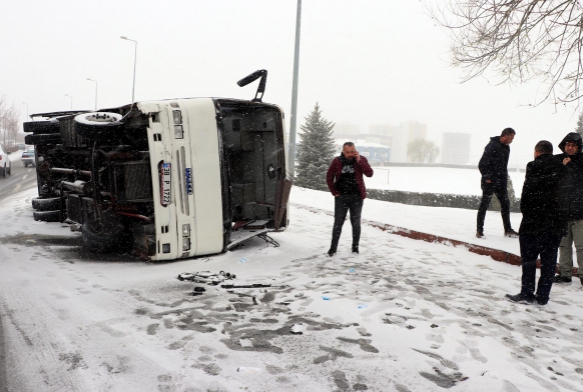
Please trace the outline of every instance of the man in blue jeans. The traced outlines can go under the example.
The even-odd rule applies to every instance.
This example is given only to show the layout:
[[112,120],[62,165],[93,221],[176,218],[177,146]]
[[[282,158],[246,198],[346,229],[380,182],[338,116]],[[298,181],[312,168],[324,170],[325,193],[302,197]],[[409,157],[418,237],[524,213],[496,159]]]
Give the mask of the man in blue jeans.
[[345,142],[340,156],[333,160],[328,170],[326,178],[330,191],[335,198],[335,212],[331,246],[327,254],[332,257],[337,251],[338,244],[344,222],[349,210],[353,236],[352,245],[352,253],[359,253],[359,244],[361,228],[360,223],[363,202],[366,197],[366,189],[363,178],[363,174],[368,177],[372,177],[373,171],[366,158],[360,155],[352,142]]
[[[558,249],[561,239],[566,232],[567,222],[560,207],[560,185],[567,172],[565,165],[552,156],[553,148],[551,143],[543,140],[537,143],[534,154],[535,160],[528,163],[525,178],[520,205],[523,217],[519,231],[520,248],[522,263],[522,278],[521,293],[514,295],[506,294],[508,301],[525,304],[532,304],[536,302],[540,305],[546,305],[549,299],[556,266]],[[540,277],[536,286],[536,262],[539,255],[541,260]]]

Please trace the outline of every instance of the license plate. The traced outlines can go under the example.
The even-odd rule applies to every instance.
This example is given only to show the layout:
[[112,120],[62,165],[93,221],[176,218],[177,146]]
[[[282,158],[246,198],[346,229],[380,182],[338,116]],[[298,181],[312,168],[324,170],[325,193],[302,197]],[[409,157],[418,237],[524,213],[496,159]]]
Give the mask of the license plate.
[[169,205],[171,201],[171,163],[163,163],[161,169],[161,196],[160,200],[162,205],[165,206]]
[[193,191],[192,182],[192,172],[191,168],[186,168],[185,171],[185,176],[186,190],[188,195],[192,195]]

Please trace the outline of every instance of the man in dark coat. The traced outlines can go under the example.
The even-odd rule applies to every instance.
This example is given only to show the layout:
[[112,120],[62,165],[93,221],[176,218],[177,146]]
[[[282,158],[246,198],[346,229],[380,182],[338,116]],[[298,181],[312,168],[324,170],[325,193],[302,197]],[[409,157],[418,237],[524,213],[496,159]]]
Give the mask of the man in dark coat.
[[346,142],[343,146],[343,150],[340,155],[333,160],[327,172],[327,184],[332,194],[335,198],[335,211],[331,245],[327,254],[332,257],[337,251],[338,244],[344,222],[348,211],[350,211],[350,218],[352,226],[353,239],[352,242],[352,253],[359,253],[359,244],[361,229],[360,222],[363,202],[366,197],[366,189],[363,178],[363,174],[368,177],[372,177],[373,170],[368,163],[366,157],[360,155],[352,142]]
[[515,238],[519,235],[512,229],[510,219],[510,203],[507,190],[507,181],[508,175],[507,168],[510,151],[509,143],[511,145],[516,133],[512,128],[505,128],[502,132],[500,136],[492,137],[489,143],[485,148],[484,152],[479,162],[479,170],[482,175],[481,186],[483,193],[477,216],[477,229],[476,236],[480,238],[484,237],[484,224],[486,212],[490,204],[493,195],[495,193],[500,203],[505,236]]
[[[557,254],[559,244],[566,231],[566,220],[561,212],[560,197],[560,184],[568,169],[552,155],[553,147],[551,143],[543,140],[537,143],[534,154],[535,160],[528,163],[523,188],[520,204],[523,217],[519,231],[520,250],[522,261],[522,280],[521,293],[514,295],[507,294],[506,298],[513,302],[528,304],[536,302],[540,305],[544,305],[548,302],[556,266]],[[535,295],[536,277],[536,264],[539,254],[541,262],[541,273]]]
[[572,247],[574,242],[576,250],[580,281],[583,284],[583,171],[582,138],[579,133],[573,132],[567,135],[558,146],[564,153],[554,156],[567,167],[567,175],[564,179],[561,185],[561,200],[567,222],[567,234],[562,240],[559,247],[559,274],[555,276],[554,283],[572,283],[573,253]]

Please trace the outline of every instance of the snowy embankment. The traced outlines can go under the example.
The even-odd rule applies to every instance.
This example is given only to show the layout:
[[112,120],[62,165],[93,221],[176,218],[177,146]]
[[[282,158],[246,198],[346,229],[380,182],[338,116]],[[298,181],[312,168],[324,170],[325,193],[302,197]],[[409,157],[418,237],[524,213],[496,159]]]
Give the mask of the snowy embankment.
[[[503,300],[504,294],[519,292],[520,269],[462,249],[404,238],[364,225],[360,256],[348,254],[350,228],[346,224],[339,253],[333,259],[323,255],[329,245],[332,217],[291,206],[289,229],[272,235],[282,245],[276,249],[258,238],[227,254],[167,263],[147,263],[128,256],[85,254],[80,249],[79,233],[72,233],[62,224],[33,222],[30,200],[36,193],[30,189],[2,202],[0,215],[4,224],[0,228],[0,315],[5,336],[8,390],[29,391],[202,391],[209,390],[232,391],[442,391],[568,391],[583,390],[583,299],[580,285],[554,287],[547,307],[516,305]],[[441,224],[436,213],[430,215],[431,208],[398,205],[382,207],[383,202],[365,201],[365,216],[371,220],[399,219],[390,223],[407,227],[418,224],[430,230],[465,225],[466,217],[453,210],[442,209]],[[216,286],[206,286],[203,296],[191,296],[194,283],[175,280],[177,273],[204,270],[233,272],[237,282],[271,283],[269,288],[226,290]],[[325,192],[293,190],[291,202],[330,208],[333,200]],[[499,215],[488,213],[491,221],[493,234],[500,231]],[[506,240],[492,235],[489,241],[506,244]]]
[[[469,169],[434,167],[374,167],[375,173],[373,177],[365,179],[368,188],[375,189],[383,189],[416,192],[423,192],[449,194],[464,195],[482,195],[480,184],[481,178],[480,172],[476,169]],[[509,175],[512,180],[516,196],[520,197],[524,180],[525,172],[510,171]]]

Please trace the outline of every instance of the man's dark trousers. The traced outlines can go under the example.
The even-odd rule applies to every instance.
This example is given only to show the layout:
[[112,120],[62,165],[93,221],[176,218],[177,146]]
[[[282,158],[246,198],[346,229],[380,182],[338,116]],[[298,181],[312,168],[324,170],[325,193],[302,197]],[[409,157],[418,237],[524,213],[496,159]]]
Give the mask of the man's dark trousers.
[[499,181],[495,181],[488,183],[482,180],[482,187],[483,193],[481,203],[479,207],[477,218],[477,231],[483,231],[486,212],[490,204],[493,195],[495,193],[501,205],[501,213],[505,232],[511,230],[510,215],[510,203],[507,190],[507,180]]
[[331,250],[336,253],[343,226],[348,211],[350,211],[350,219],[352,226],[353,241],[352,246],[358,247],[361,233],[361,226],[360,222],[363,205],[363,201],[358,194],[341,194],[335,197],[335,211],[332,237]]
[[[558,248],[561,241],[561,236],[553,233],[544,232],[539,234],[520,234],[519,238],[522,263],[522,283],[521,294],[527,298],[534,298],[535,292],[535,287],[537,287],[536,297],[538,302],[545,305],[549,298],[556,267]],[[539,255],[541,262],[541,275],[538,282],[538,286],[535,286],[536,274],[536,262]]]

